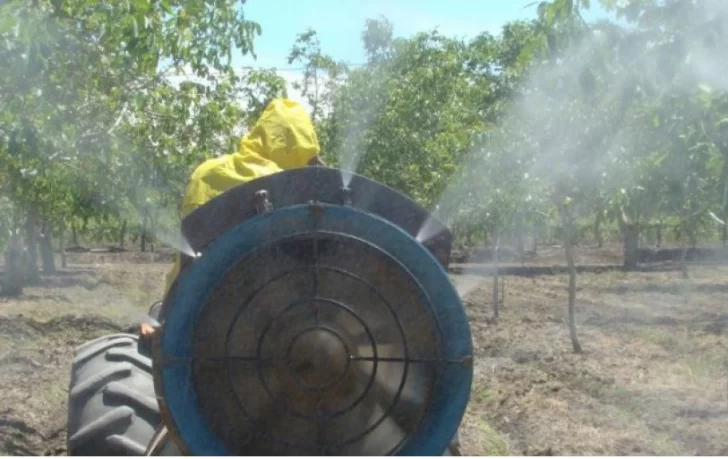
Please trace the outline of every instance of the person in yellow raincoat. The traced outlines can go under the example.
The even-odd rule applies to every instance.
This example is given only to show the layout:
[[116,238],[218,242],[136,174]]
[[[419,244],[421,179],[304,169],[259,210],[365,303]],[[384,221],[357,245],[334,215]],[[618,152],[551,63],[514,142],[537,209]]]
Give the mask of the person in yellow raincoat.
[[[195,169],[191,176],[182,201],[181,212],[182,218],[215,197],[236,186],[249,181],[284,170],[305,167],[309,165],[324,165],[319,156],[320,147],[312,120],[303,106],[291,100],[283,98],[273,100],[266,108],[253,128],[241,140],[238,151],[205,161]],[[165,293],[169,289],[179,273],[180,267],[180,255],[178,254],[172,271],[167,275]],[[142,335],[152,332],[151,328],[142,325]]]
[[276,99],[269,104],[250,133],[243,137],[237,152],[205,161],[193,173],[182,202],[182,214],[183,218],[195,209],[225,191],[242,183],[287,169],[301,168],[313,163],[320,163],[318,156],[320,148],[312,121],[304,107],[296,102],[286,99]]

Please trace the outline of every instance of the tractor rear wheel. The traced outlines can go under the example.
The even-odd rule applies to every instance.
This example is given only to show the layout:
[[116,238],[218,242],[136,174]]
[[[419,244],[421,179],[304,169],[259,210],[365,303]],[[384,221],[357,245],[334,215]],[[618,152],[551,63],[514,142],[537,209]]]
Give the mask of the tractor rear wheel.
[[158,404],[155,396],[151,359],[140,352],[138,336],[129,334],[114,334],[85,343],[76,349],[72,365],[68,404],[68,426],[67,449],[68,455],[83,456],[121,455],[126,456],[143,455],[161,420]]

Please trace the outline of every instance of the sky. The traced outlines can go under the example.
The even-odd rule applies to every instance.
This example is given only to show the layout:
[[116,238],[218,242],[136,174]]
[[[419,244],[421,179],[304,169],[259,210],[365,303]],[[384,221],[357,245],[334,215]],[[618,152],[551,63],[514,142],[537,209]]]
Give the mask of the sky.
[[[301,78],[300,64],[288,64],[287,57],[298,34],[310,28],[317,31],[323,53],[351,65],[365,63],[365,55],[361,40],[361,35],[366,19],[385,17],[392,22],[395,36],[404,37],[436,28],[444,35],[460,38],[472,38],[484,30],[497,35],[505,23],[515,20],[536,18],[537,3],[532,0],[247,0],[243,8],[246,18],[261,25],[262,33],[255,41],[256,60],[250,55],[238,55],[233,57],[233,67],[277,68],[279,74],[288,81],[288,97],[305,104],[299,92],[292,87],[292,83]],[[588,21],[605,17],[607,13],[595,4],[591,9],[582,13]]]
[[[485,30],[497,35],[505,23],[514,20],[535,18],[537,3],[532,0],[247,0],[243,10],[247,19],[260,23],[263,34],[257,38],[255,44],[257,61],[250,56],[235,56],[234,66],[275,67],[281,69],[291,67],[287,62],[287,56],[298,34],[310,27],[317,31],[323,52],[332,56],[336,60],[354,64],[362,63],[365,59],[360,37],[366,20],[383,16],[393,22],[395,36],[407,36],[437,27],[442,34],[462,38],[473,37]],[[593,19],[607,15],[596,5],[584,14],[587,19]]]

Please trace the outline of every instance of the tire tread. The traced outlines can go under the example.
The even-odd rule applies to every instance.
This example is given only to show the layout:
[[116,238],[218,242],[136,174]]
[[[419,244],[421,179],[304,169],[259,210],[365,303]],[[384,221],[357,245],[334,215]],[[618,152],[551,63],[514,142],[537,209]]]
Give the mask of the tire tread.
[[84,456],[90,455],[99,456],[113,455],[134,456],[143,455],[150,440],[162,420],[154,390],[151,359],[139,353],[138,336],[127,334],[113,334],[90,341],[77,348],[73,359],[69,389],[67,450],[69,455]]

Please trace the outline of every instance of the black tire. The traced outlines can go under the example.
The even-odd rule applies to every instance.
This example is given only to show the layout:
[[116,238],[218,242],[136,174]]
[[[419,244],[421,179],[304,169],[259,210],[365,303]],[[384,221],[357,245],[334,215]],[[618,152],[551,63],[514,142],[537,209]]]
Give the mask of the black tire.
[[103,337],[84,344],[77,348],[73,360],[68,402],[68,425],[67,448],[68,455],[81,456],[100,456],[115,455],[128,456],[143,455],[148,444],[161,421],[159,409],[154,390],[151,359],[140,352],[138,337],[130,334],[116,334]]

